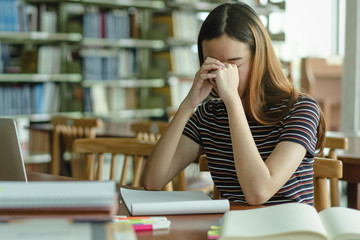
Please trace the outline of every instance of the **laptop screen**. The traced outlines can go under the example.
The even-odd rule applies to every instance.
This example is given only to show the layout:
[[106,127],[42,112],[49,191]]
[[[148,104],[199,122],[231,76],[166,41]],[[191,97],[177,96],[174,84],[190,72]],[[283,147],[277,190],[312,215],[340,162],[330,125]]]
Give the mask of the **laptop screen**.
[[24,162],[21,150],[20,143],[17,130],[16,123],[13,119],[7,118],[0,118],[0,181],[27,181],[27,179]]

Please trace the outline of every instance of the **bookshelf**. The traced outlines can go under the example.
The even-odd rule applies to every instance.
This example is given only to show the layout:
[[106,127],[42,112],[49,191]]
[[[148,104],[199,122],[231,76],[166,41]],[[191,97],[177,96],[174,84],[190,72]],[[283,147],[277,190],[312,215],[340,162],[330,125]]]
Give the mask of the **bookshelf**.
[[82,41],[82,34],[61,32],[61,22],[56,18],[60,15],[59,8],[60,4],[48,6],[42,3],[37,5],[31,5],[23,1],[14,0],[0,1],[0,45],[1,58],[0,63],[0,95],[2,99],[2,104],[0,107],[0,115],[18,118],[33,118],[36,116],[41,118],[61,112],[66,112],[81,111],[82,105],[82,100],[75,95],[69,93],[75,92],[82,80],[82,76],[80,72],[74,72],[68,71],[67,65],[74,63],[66,60],[71,56],[71,49]]
[[[223,1],[188,1],[182,0],[162,1],[134,0],[64,0],[7,0],[0,3],[14,11],[11,24],[0,24],[0,38],[2,59],[0,70],[0,88],[11,86],[17,89],[22,86],[55,85],[59,95],[59,107],[43,114],[56,113],[81,112],[88,116],[121,116],[122,111],[137,111],[149,113],[141,118],[159,117],[158,113],[182,99],[171,100],[172,93],[178,84],[191,81],[199,66],[196,51],[197,34],[201,24],[201,16],[206,14]],[[258,14],[262,15],[269,27],[271,13],[284,11],[285,2],[259,1],[249,1]],[[285,37],[284,32],[270,33],[274,41],[283,41]],[[7,58],[18,62],[18,66],[6,66],[6,51],[14,51]],[[39,114],[40,112],[23,111],[18,113],[24,115]],[[22,66],[21,61],[34,63],[37,59],[38,64]],[[44,59],[53,59],[51,65],[57,65],[49,70],[48,62]],[[181,89],[185,93],[191,84],[185,84]],[[94,107],[94,102],[104,104],[103,106]],[[16,13],[13,4],[20,4]],[[105,99],[94,96],[96,92]],[[113,104],[121,100],[122,104]],[[2,16],[0,23],[5,21]],[[98,108],[103,109],[99,113]],[[36,69],[33,65],[38,65]]]
[[88,116],[105,118],[111,121],[115,119],[133,117],[140,118],[163,117],[165,106],[151,104],[156,97],[151,92],[153,88],[162,88],[166,83],[162,75],[158,74],[150,68],[151,53],[165,47],[165,43],[162,39],[150,38],[149,33],[151,27],[149,23],[153,12],[165,9],[164,1],[80,1],[78,5],[82,6],[80,13],[74,13],[68,19],[76,19],[83,18],[79,28],[83,36],[79,53],[82,59],[83,77],[82,86],[84,90],[84,114]]
[[[222,1],[148,0],[5,0],[0,0],[0,99],[0,115],[28,119],[28,121],[48,122],[53,115],[71,115],[102,118],[111,121],[138,118],[161,118],[166,117],[168,110],[174,111],[189,89],[194,75],[199,68],[196,50],[197,34],[204,16]],[[270,13],[283,11],[285,6],[284,2],[258,1],[247,1],[259,14],[263,15],[268,24],[271,20]],[[285,36],[282,32],[270,33],[274,41],[283,41]],[[47,107],[41,106],[40,102],[46,102]]]

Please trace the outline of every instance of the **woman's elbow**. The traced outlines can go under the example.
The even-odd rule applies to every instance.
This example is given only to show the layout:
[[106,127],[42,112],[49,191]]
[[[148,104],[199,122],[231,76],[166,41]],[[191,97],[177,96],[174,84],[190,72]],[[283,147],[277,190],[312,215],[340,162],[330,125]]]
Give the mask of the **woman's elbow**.
[[161,186],[159,186],[154,182],[156,181],[152,181],[152,180],[145,177],[143,177],[141,181],[141,183],[144,189],[147,190],[156,191],[161,190]]
[[254,192],[253,192],[245,194],[245,197],[247,204],[252,205],[259,205],[263,204],[268,201],[271,197],[272,196],[268,196],[270,195],[266,193],[261,191],[256,191]]

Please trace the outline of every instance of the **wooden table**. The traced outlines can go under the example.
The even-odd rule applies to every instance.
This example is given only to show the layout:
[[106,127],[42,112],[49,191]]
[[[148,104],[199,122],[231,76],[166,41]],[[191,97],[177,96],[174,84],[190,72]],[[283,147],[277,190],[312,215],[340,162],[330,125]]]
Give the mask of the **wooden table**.
[[30,181],[73,181],[80,180],[82,179],[78,179],[70,177],[62,176],[58,176],[50,174],[37,172],[30,171],[26,171],[27,177],[29,182]]
[[[188,214],[186,215],[170,215],[166,216],[171,222],[170,229],[166,230],[159,231],[159,230],[151,232],[152,231],[136,232],[136,233],[139,240],[149,240],[153,239],[160,240],[171,240],[175,239],[184,240],[207,240],[207,231],[214,225],[218,225],[218,221],[224,214]],[[252,206],[240,204],[232,203],[231,204],[230,210],[244,210],[258,208],[264,206]],[[130,215],[123,203],[120,203],[119,211],[119,215]]]
[[349,149],[345,151],[338,153],[338,157],[343,163],[343,176],[342,180],[347,181],[347,197],[348,207],[358,209],[360,209],[360,137],[351,136],[353,137],[348,137],[349,141]]
[[[135,135],[130,129],[130,127],[131,121],[123,122],[108,122],[104,121],[102,127],[96,130],[96,135],[99,137],[135,137]],[[53,125],[50,123],[33,123],[29,125],[28,129],[31,130],[36,131],[45,132],[51,135],[53,131]]]
[[[347,136],[348,140],[348,150],[342,151],[344,150],[337,150],[338,159],[343,162],[343,176],[342,180],[347,181],[347,197],[348,207],[358,209],[360,209],[360,136]],[[328,132],[327,135],[332,136],[344,136],[344,134],[337,132]]]
[[[171,221],[171,225],[170,229],[166,230],[146,231],[136,233],[139,240],[147,240],[151,239],[162,240],[177,240],[175,239],[183,240],[207,240],[207,232],[212,225],[218,225],[218,221],[224,214],[197,214],[193,215],[187,214],[189,215],[168,215],[167,218]],[[69,177],[58,176],[47,174],[27,171],[29,181],[67,181],[76,180],[76,179]],[[239,204],[231,203],[231,210],[243,210],[257,208],[263,206],[251,206]],[[130,215],[125,206],[122,202],[120,202],[118,215]]]

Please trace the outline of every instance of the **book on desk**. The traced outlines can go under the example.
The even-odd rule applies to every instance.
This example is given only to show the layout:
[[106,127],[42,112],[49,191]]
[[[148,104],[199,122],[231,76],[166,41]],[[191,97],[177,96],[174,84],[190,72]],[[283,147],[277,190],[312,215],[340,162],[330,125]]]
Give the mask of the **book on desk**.
[[115,182],[109,181],[65,181],[61,182],[47,181],[39,182],[0,182],[0,220],[5,220],[17,218],[59,217],[66,217],[75,220],[111,220],[113,216],[117,213],[118,207],[118,200]]
[[334,207],[325,209],[318,213],[315,208],[307,204],[297,203],[288,203],[254,209],[246,210],[233,210],[225,213],[221,221],[220,240],[248,239],[257,240],[286,240],[290,239],[323,240],[341,240],[360,239],[360,211],[353,209],[342,207]]
[[230,204],[228,200],[214,200],[201,191],[151,191],[120,188],[121,197],[125,204],[130,214],[134,216],[145,215],[165,215],[188,214],[224,213],[230,209]]

